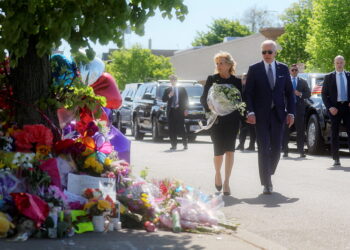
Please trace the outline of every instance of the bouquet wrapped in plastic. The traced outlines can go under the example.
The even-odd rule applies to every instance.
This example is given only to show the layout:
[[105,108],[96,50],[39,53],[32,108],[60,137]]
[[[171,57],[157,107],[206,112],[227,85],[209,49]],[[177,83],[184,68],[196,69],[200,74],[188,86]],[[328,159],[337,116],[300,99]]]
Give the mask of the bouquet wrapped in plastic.
[[208,115],[207,126],[200,125],[202,128],[195,132],[198,132],[209,129],[212,127],[218,116],[223,116],[227,115],[236,110],[238,110],[242,116],[245,110],[246,104],[242,101],[242,97],[240,91],[235,87],[228,84],[219,84],[213,83],[212,87],[209,90],[207,100],[208,105],[211,111]]

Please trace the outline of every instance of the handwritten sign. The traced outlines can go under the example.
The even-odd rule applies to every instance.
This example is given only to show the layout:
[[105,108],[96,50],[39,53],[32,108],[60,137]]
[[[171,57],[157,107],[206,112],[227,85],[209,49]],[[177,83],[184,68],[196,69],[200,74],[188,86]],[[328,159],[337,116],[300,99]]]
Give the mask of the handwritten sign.
[[113,200],[114,201],[116,201],[116,180],[112,178],[92,177],[94,176],[84,175],[78,175],[70,173],[68,175],[68,180],[67,191],[78,195],[82,195],[83,191],[87,188],[97,188],[101,190],[105,198],[108,194]]

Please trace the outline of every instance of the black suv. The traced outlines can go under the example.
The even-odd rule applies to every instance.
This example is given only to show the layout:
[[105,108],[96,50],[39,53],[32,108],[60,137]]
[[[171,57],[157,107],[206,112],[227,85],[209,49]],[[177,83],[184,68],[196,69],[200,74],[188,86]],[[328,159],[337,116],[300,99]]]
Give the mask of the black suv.
[[[168,123],[166,113],[166,107],[167,103],[162,101],[162,97],[165,89],[171,86],[170,82],[165,80],[161,81],[145,83],[140,86],[134,98],[133,103],[132,126],[132,133],[136,140],[142,140],[145,133],[151,133],[153,141],[159,141],[168,136]],[[193,132],[199,128],[199,121],[206,125],[205,113],[204,109],[200,102],[200,97],[203,91],[203,86],[196,81],[178,81],[178,86],[182,86],[186,89],[189,99],[189,103],[188,116],[185,117],[185,126],[189,141],[194,141],[197,135]]]
[[112,110],[112,124],[116,127],[124,134],[126,133],[126,129],[128,128],[132,129],[132,116],[133,100],[137,91],[137,89],[143,84],[141,83],[129,83],[131,84],[126,84],[124,89],[121,95],[122,97],[122,106],[118,109],[116,109]]
[[[330,145],[331,131],[331,124],[330,120],[329,115],[323,102],[321,95],[322,87],[324,79],[325,74],[321,73],[303,73],[298,75],[306,80],[311,90],[311,96],[307,101],[305,116],[306,136],[306,142],[308,149],[308,153],[313,154],[317,154],[325,151],[326,147]],[[341,144],[347,145],[347,134],[344,126],[341,126],[339,135]]]

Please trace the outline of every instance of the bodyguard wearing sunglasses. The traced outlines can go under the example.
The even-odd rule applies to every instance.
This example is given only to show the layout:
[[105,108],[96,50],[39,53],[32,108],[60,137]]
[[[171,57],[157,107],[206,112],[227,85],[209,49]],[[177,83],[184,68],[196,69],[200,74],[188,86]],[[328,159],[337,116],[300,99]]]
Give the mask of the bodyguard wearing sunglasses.
[[248,71],[245,94],[247,101],[247,107],[248,111],[247,122],[251,124],[256,124],[256,132],[258,147],[258,160],[260,179],[263,189],[263,194],[271,194],[273,190],[271,176],[275,173],[280,157],[284,123],[287,122],[289,127],[293,125],[294,121],[294,111],[295,109],[293,88],[288,68],[285,64],[275,61],[275,57],[277,52],[277,46],[275,42],[271,40],[266,40],[261,45],[262,61],[250,66]]
[[[291,79],[293,85],[295,104],[295,125],[297,136],[296,134],[297,144],[297,149],[299,153],[301,158],[307,157],[304,152],[305,132],[304,117],[305,119],[305,100],[311,96],[311,92],[309,87],[306,81],[298,76],[298,72],[299,72],[297,64],[292,64],[290,68]],[[290,130],[288,126],[285,125],[283,141],[283,150],[284,152],[283,157],[288,157],[288,146]]]

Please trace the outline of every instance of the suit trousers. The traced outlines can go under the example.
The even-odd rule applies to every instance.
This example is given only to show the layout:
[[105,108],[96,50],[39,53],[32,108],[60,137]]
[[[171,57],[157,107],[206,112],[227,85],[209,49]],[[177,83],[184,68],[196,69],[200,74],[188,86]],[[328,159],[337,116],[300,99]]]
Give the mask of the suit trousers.
[[339,160],[339,127],[341,123],[341,121],[343,121],[345,126],[348,137],[348,142],[349,148],[350,150],[350,111],[349,102],[339,103],[338,101],[337,105],[338,113],[334,116],[330,114],[331,124],[331,148],[332,156],[334,160]]
[[[296,108],[297,111],[295,117],[295,125],[296,133],[297,149],[299,154],[304,154],[305,134],[305,126],[304,122],[305,112],[305,108],[301,111],[297,109]],[[283,146],[283,152],[287,155],[289,150],[288,146],[290,135],[290,129],[286,123],[284,126]]]
[[239,135],[239,145],[243,145],[241,146],[244,147],[245,141],[248,134],[249,134],[250,139],[249,148],[253,148],[255,147],[256,135],[255,129],[255,125],[246,123],[242,118],[241,123]]
[[262,185],[267,186],[272,186],[271,177],[275,172],[280,158],[281,147],[283,134],[283,126],[285,122],[281,121],[275,108],[272,108],[269,114],[265,115],[259,119],[257,116],[256,127],[256,132],[258,148],[258,159],[260,180]]
[[185,129],[184,118],[184,112],[182,109],[176,108],[171,108],[169,109],[168,120],[169,134],[171,145],[176,148],[177,142],[177,138],[178,136],[182,137],[182,141],[183,145],[187,145],[187,137]]

